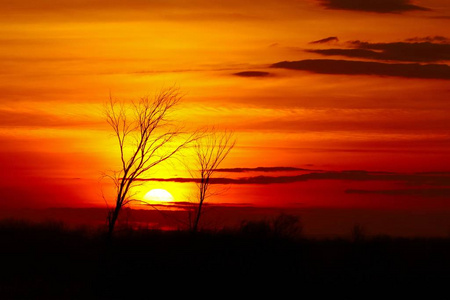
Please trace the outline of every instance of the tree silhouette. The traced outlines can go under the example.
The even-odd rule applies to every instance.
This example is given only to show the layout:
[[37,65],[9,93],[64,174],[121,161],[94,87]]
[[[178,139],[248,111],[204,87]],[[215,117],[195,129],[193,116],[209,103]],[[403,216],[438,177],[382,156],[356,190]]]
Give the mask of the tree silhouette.
[[210,195],[210,189],[211,179],[221,163],[228,155],[235,145],[235,140],[232,132],[220,132],[213,129],[201,138],[197,139],[194,147],[196,163],[195,166],[197,170],[191,171],[191,176],[198,179],[197,185],[198,189],[198,193],[197,198],[198,204],[196,204],[194,209],[190,211],[190,227],[193,232],[197,232],[200,219],[201,218],[203,205],[205,201]]
[[171,158],[190,143],[196,140],[198,136],[196,132],[186,135],[170,121],[169,115],[181,99],[178,88],[169,88],[161,91],[153,98],[145,97],[141,98],[137,101],[130,103],[114,101],[111,97],[105,108],[106,120],[113,129],[119,145],[121,166],[119,170],[108,176],[113,180],[116,188],[115,206],[108,210],[108,237],[112,236],[119,214],[122,208],[133,200],[130,192],[132,188],[139,184],[139,180],[157,165]]

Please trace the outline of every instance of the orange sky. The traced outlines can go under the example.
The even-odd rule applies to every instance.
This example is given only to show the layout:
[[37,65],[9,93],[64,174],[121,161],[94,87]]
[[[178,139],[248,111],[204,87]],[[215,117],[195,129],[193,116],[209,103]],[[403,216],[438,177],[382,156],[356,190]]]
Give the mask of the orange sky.
[[[265,0],[256,2],[232,1],[133,0],[129,1],[83,0],[20,0],[0,2],[0,138],[2,142],[0,150],[2,203],[7,207],[102,206],[101,185],[107,195],[110,185],[98,181],[102,173],[117,166],[119,153],[100,109],[111,93],[115,98],[130,100],[149,94],[165,86],[178,85],[185,96],[178,112],[179,119],[190,128],[213,125],[234,130],[239,143],[224,163],[223,168],[288,167],[305,168],[311,171],[219,173],[226,178],[269,176],[267,182],[255,184],[228,184],[226,193],[216,198],[218,202],[276,206],[288,205],[391,208],[450,208],[445,200],[449,198],[449,173],[438,173],[431,184],[421,177],[415,181],[410,178],[371,178],[363,182],[336,175],[332,179],[300,178],[292,179],[281,178],[311,173],[352,170],[381,171],[414,174],[421,172],[450,172],[450,88],[450,35],[450,3],[446,0],[405,0],[379,1],[380,5],[368,5],[365,1],[333,0]],[[166,188],[181,202],[192,193],[191,184],[170,182],[147,182],[139,193],[140,197],[151,188]],[[182,166],[171,164],[157,169],[150,177],[184,177]],[[427,191],[419,195],[408,192],[413,188]],[[395,193],[403,201],[395,202],[390,197]],[[272,183],[275,177],[283,182]]]

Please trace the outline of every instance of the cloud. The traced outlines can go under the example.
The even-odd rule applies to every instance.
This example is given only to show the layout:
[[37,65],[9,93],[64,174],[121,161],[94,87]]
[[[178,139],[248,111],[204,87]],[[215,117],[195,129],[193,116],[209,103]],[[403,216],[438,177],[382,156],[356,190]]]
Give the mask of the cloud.
[[426,8],[412,4],[410,0],[348,0],[320,0],[322,5],[329,9],[345,10],[360,11],[382,13],[399,13],[409,11],[415,11],[419,10],[423,11],[430,10]]
[[312,171],[308,169],[307,169],[292,167],[258,167],[254,168],[221,168],[216,170],[219,172],[242,173],[245,172],[272,172],[293,171]]
[[[450,177],[448,173],[440,174],[425,174],[421,173],[409,174],[386,172],[372,172],[361,170],[347,170],[343,171],[336,171],[316,172],[291,176],[259,176],[235,178],[212,178],[210,181],[211,184],[279,184],[301,182],[315,180],[339,180],[362,181],[393,181],[405,183],[409,185],[420,186],[428,185],[437,186],[450,186]],[[201,180],[197,178],[149,178],[140,180],[141,181],[173,182],[184,183],[197,183]]]
[[315,49],[311,50],[306,50],[306,52],[315,53],[320,54],[326,56],[342,56],[358,58],[379,59],[381,59],[382,53],[377,52],[369,50],[359,49]]
[[68,115],[64,116],[58,116],[41,112],[22,111],[22,112],[17,111],[5,110],[0,110],[0,127],[29,127],[33,128],[50,127],[86,127],[95,126],[101,124],[98,120],[93,120],[87,119],[82,116],[73,116]]
[[450,176],[450,172],[443,171],[441,172],[421,172],[415,174],[431,175],[435,175]]
[[450,19],[450,16],[444,15],[442,16],[432,16],[428,18],[437,19]]
[[351,132],[355,130],[359,132],[384,133],[403,133],[415,138],[419,138],[420,133],[443,134],[442,138],[446,140],[446,134],[450,127],[450,123],[447,110],[438,110],[434,109],[428,110],[416,110],[404,111],[396,109],[382,109],[380,110],[341,110],[340,114],[333,119],[329,117],[331,112],[326,109],[323,113],[319,113],[306,117],[275,118],[245,122],[236,128],[244,130],[287,132],[311,132],[346,131]]
[[450,39],[446,37],[442,36],[429,36],[425,37],[419,37],[409,38],[404,41],[411,42],[437,42],[450,43]]
[[396,76],[398,77],[413,78],[436,79],[450,79],[450,66],[443,64],[392,64],[376,62],[365,62],[359,61],[337,60],[315,59],[308,59],[310,60],[292,61],[285,61],[276,63],[270,66],[273,68],[281,68],[286,69],[307,71],[315,73],[326,74],[360,75]]
[[308,52],[329,56],[342,56],[356,58],[361,58],[377,60],[402,61],[419,62],[433,62],[450,60],[450,43],[449,39],[439,36],[434,37],[419,37],[408,39],[407,42],[385,43],[372,43],[357,41],[352,41],[347,43],[352,49],[341,48],[339,49],[319,49],[305,50]]
[[337,37],[330,37],[326,38],[310,42],[309,44],[320,44],[332,42],[337,41],[335,42],[339,41]]
[[413,189],[407,189],[385,190],[366,190],[350,189],[345,191],[346,193],[351,194],[377,194],[381,195],[400,196],[410,196],[433,197],[450,197],[450,189],[446,188],[437,189],[435,188],[431,189],[427,188],[415,188]]
[[[261,3],[257,3],[236,0],[220,1],[198,0],[129,0],[125,1],[117,0],[41,0],[37,2],[33,0],[16,0],[14,1],[0,1],[0,23],[8,20],[33,22],[37,21],[44,22],[78,22],[111,20],[115,22],[160,20],[169,21],[192,21],[199,22],[206,21],[247,22],[266,18],[267,13],[284,7],[279,1],[271,0],[265,0]],[[297,0],[286,0],[293,3]]]
[[271,75],[272,74],[268,72],[258,71],[245,71],[241,72],[233,73],[232,75],[243,77],[266,77]]

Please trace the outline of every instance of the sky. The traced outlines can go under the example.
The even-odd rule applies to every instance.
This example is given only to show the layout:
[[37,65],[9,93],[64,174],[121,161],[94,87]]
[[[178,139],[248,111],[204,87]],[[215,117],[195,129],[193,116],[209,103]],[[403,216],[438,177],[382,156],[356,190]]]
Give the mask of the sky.
[[[236,1],[132,0],[128,1],[84,0],[0,1],[0,166],[1,205],[5,208],[104,207],[111,197],[111,184],[101,175],[119,167],[118,146],[105,119],[102,108],[109,98],[130,101],[154,94],[165,87],[177,86],[184,96],[176,112],[177,120],[188,128],[210,126],[233,131],[237,140],[236,146],[224,162],[214,185],[220,192],[210,201],[217,204],[293,208],[311,207],[385,210],[450,211],[450,117],[450,65],[450,3],[446,0],[377,0],[264,0],[256,2]],[[138,199],[154,188],[166,189],[180,202],[190,200],[195,190],[195,184],[187,179],[183,164],[175,161],[154,169],[137,193]]]

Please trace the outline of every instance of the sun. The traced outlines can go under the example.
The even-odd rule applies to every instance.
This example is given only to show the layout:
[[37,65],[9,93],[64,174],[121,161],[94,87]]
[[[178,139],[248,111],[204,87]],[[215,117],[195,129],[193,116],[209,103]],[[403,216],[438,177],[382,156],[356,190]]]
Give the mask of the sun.
[[174,200],[174,198],[167,190],[163,189],[152,189],[144,196],[144,200],[162,202],[170,202]]

